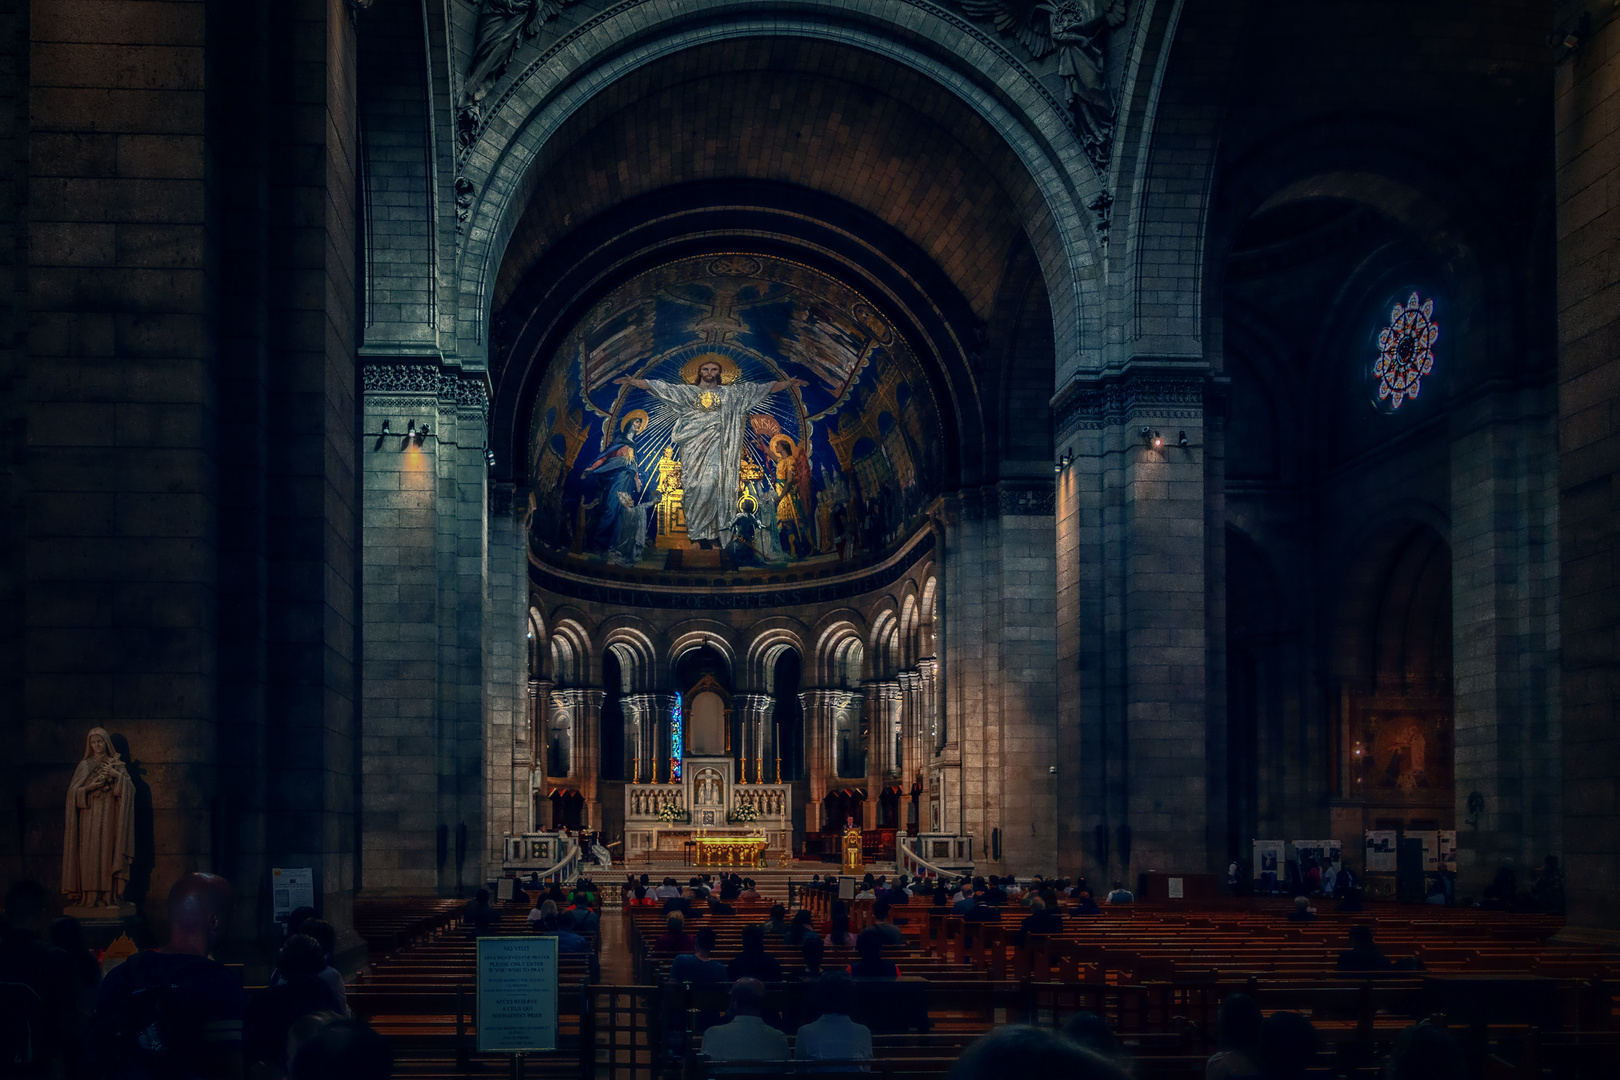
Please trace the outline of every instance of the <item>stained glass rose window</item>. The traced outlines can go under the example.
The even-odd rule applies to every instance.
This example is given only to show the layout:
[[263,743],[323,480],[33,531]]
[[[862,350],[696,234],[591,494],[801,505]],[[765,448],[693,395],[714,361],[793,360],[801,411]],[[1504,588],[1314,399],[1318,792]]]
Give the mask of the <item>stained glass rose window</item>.
[[1373,373],[1378,382],[1377,399],[1397,410],[1406,398],[1415,399],[1418,395],[1422,378],[1430,374],[1434,364],[1433,346],[1439,335],[1439,326],[1434,320],[1434,299],[1422,301],[1414,290],[1404,306],[1397,303],[1392,310],[1389,325],[1380,331],[1378,342],[1379,354],[1374,364]]

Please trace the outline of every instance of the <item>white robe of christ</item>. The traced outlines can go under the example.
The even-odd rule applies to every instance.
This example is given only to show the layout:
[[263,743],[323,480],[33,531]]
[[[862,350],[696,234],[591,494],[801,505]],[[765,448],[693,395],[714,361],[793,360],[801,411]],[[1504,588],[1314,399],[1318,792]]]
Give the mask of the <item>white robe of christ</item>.
[[647,389],[676,412],[673,439],[681,465],[682,499],[689,539],[718,541],[722,547],[731,542],[737,509],[744,431],[748,415],[772,393],[773,383],[735,383],[728,385],[708,386],[647,380]]

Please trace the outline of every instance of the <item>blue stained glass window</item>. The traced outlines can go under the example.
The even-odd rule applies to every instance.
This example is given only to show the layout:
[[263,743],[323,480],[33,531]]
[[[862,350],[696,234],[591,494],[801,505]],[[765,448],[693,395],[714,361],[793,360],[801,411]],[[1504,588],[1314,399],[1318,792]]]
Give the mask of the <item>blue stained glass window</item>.
[[676,695],[671,725],[671,781],[679,781],[681,777],[681,759],[683,754],[684,736],[684,727],[681,698]]

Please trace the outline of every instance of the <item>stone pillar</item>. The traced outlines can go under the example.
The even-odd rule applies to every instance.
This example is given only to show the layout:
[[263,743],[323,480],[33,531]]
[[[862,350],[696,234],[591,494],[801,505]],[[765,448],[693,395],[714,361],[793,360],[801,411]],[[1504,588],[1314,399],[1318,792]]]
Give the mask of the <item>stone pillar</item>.
[[[1609,944],[1620,943],[1620,809],[1620,669],[1616,664],[1616,643],[1620,641],[1620,575],[1615,572],[1616,551],[1620,551],[1620,462],[1613,451],[1620,431],[1620,388],[1613,376],[1620,362],[1620,307],[1614,303],[1614,258],[1620,247],[1620,210],[1613,195],[1620,183],[1620,129],[1612,121],[1620,98],[1620,22],[1610,19],[1582,38],[1579,49],[1559,63],[1554,72],[1558,299],[1559,526],[1562,639],[1563,850],[1568,898],[1568,931],[1591,935]],[[1559,25],[1573,25],[1574,5],[1562,4],[1571,18]]]
[[901,713],[902,751],[897,762],[896,772],[905,782],[903,786],[909,792],[913,779],[921,772],[932,755],[922,704],[922,678],[919,670],[902,671],[898,677],[901,696]]
[[1545,856],[1562,852],[1562,778],[1558,658],[1557,436],[1551,386],[1480,395],[1456,406],[1452,414],[1451,521],[1456,810],[1459,886],[1473,892],[1489,882],[1504,859],[1512,858],[1523,885]]
[[657,694],[630,694],[619,699],[625,726],[624,743],[626,757],[623,774],[633,782],[650,783],[656,775],[656,745],[659,718]]
[[569,771],[566,779],[569,786],[579,789],[584,799],[584,827],[600,828],[602,815],[599,791],[600,729],[601,708],[606,692],[598,688],[570,688],[552,691],[552,708],[559,716],[565,713],[571,737]]
[[761,783],[769,779],[769,766],[764,760],[769,741],[769,730],[774,720],[775,698],[768,694],[738,694],[732,698],[732,708],[740,712],[742,737],[741,756],[742,768],[739,772],[738,783]]
[[[1057,547],[1058,625],[1056,760],[1063,799],[1057,821],[1065,870],[1082,870],[1097,880],[1131,876],[1139,868],[1213,871],[1207,828],[1209,718],[1206,711],[1205,505],[1202,371],[1135,373],[1104,380],[1072,382],[1054,401],[1056,448],[1074,456],[1059,478]],[[1157,448],[1149,443],[1156,431],[1164,442]]]
[[805,814],[806,830],[821,831],[823,825],[824,801],[831,788],[838,787],[836,731],[840,718],[848,720],[858,716],[862,700],[861,694],[842,689],[817,688],[800,692],[806,730],[806,768],[809,798]]

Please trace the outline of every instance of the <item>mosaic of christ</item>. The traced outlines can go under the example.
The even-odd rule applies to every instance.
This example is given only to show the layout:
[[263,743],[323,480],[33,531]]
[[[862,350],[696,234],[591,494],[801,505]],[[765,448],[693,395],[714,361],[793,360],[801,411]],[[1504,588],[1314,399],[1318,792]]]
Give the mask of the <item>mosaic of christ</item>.
[[615,290],[586,313],[550,361],[531,423],[532,549],[537,557],[658,570],[699,566],[746,572],[808,563],[835,568],[869,562],[913,534],[935,489],[940,457],[938,410],[915,357],[890,322],[860,295],[826,275],[797,264],[764,256],[728,255],[686,259],[647,271]]

